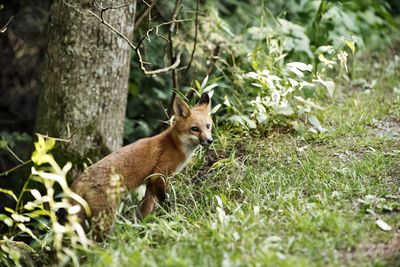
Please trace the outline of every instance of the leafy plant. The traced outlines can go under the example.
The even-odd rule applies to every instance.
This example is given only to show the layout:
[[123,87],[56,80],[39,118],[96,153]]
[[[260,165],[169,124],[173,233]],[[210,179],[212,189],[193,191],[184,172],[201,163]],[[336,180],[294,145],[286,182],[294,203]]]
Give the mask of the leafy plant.
[[[31,159],[35,165],[31,170],[31,175],[25,184],[23,189],[18,197],[11,191],[7,190],[1,190],[1,192],[12,196],[17,202],[15,209],[5,208],[9,214],[0,214],[0,220],[4,222],[9,228],[8,234],[3,235],[1,250],[6,253],[0,260],[7,265],[14,265],[21,266],[20,259],[28,255],[21,253],[11,253],[12,247],[19,243],[13,240],[25,239],[29,239],[33,240],[32,247],[43,252],[55,251],[58,263],[64,266],[71,258],[76,266],[78,263],[78,259],[73,249],[87,248],[90,244],[81,225],[77,214],[82,206],[75,204],[71,204],[70,199],[72,199],[86,208],[88,207],[82,198],[71,191],[67,184],[66,175],[72,166],[70,162],[61,168],[55,160],[50,151],[55,145],[55,139],[43,136],[38,134],[38,140],[35,144],[35,150],[32,155]],[[58,209],[66,209],[66,215],[65,222],[61,225],[57,213]],[[34,198],[30,201],[23,203],[23,195],[28,192]],[[41,193],[37,188],[29,187],[33,182],[36,182],[44,187]],[[56,191],[59,186],[61,193],[56,195]]]
[[[301,33],[303,45],[293,44],[292,37],[287,37],[288,31],[276,32],[273,28],[267,27],[249,28],[248,35],[257,41],[254,49],[247,53],[247,61],[243,61],[240,69],[232,67],[232,74],[226,77],[228,81],[235,90],[232,94],[224,94],[224,103],[227,111],[225,115],[227,119],[250,129],[254,129],[259,126],[268,127],[275,125],[291,126],[295,129],[301,131],[308,129],[315,133],[327,131],[313,113],[314,110],[324,110],[316,101],[316,97],[326,95],[333,96],[335,86],[334,78],[348,72],[347,61],[349,54],[353,54],[355,50],[355,40],[342,38],[332,45],[320,46],[313,54],[313,64],[305,62],[291,61],[288,52],[299,47],[299,52],[311,53],[307,37]],[[290,46],[285,45],[289,39]]]

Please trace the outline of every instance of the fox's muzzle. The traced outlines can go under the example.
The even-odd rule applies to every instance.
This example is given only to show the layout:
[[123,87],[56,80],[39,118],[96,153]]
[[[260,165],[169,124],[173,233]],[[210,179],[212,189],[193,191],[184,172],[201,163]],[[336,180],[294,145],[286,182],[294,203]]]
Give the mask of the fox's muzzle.
[[200,141],[200,144],[203,146],[211,145],[213,143],[213,139],[211,138],[209,139],[204,139]]

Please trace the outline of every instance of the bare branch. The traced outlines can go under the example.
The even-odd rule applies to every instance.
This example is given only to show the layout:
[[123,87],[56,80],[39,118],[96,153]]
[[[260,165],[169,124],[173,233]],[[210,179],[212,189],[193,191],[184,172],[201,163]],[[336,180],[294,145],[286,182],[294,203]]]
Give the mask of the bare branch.
[[[149,7],[151,7],[151,5],[144,0],[141,1],[144,3]],[[152,2],[152,4],[153,4],[153,3]]]
[[[153,27],[148,30],[147,31],[145,35],[140,39],[138,43],[134,49],[136,49],[136,47],[140,47],[145,38],[149,39],[150,37],[149,38],[150,33],[156,30],[156,35],[164,39],[167,38],[158,34],[159,29],[161,26],[165,26],[173,23],[184,22],[190,21],[190,19],[184,19],[180,20],[175,20],[161,23]],[[167,39],[168,43],[169,42],[171,41]]]
[[[173,103],[175,100],[176,95],[176,91],[179,91],[179,84],[178,75],[175,69],[171,72],[172,83],[173,85],[173,90],[168,109],[168,113],[170,117],[171,115],[172,117]],[[173,35],[175,32],[175,28],[176,24],[172,23],[170,26],[169,31],[170,55],[170,59],[172,63],[176,56],[175,53],[173,39]],[[175,6],[171,20],[174,21],[177,19],[181,11],[182,7],[182,0],[176,0],[175,5]]]
[[177,54],[175,62],[171,65],[167,67],[159,69],[153,70],[148,70],[144,67],[144,63],[141,56],[140,51],[138,48],[136,52],[137,53],[139,62],[140,62],[140,67],[144,74],[148,75],[152,75],[159,74],[171,71],[171,70],[175,69],[179,66],[180,62],[181,55],[181,51]]
[[[113,9],[119,9],[127,7],[131,5],[133,3],[130,3],[118,6],[110,6],[104,7],[100,4],[98,4],[96,0],[93,0],[93,1],[96,7],[97,6],[100,10],[100,16],[102,20],[103,24],[104,22],[103,17],[103,13],[108,10]],[[136,0],[134,0],[134,6],[136,6]]]
[[116,29],[111,25],[103,19],[104,18],[99,16],[93,12],[89,10],[87,10],[87,14],[88,13],[96,18],[100,21],[106,26],[110,29],[127,42],[130,47],[135,50],[136,50],[136,47],[126,36]]
[[182,9],[182,4],[181,6],[182,0],[176,0],[175,6],[171,20],[171,21],[175,23],[171,23],[170,28],[170,33],[172,34],[174,33],[177,19]]
[[[1,173],[0,172],[0,177],[5,176],[33,162],[32,161],[31,159],[30,159],[26,161],[23,161],[18,158],[10,149],[9,151],[22,163],[8,170]],[[58,138],[47,136],[49,135],[41,135],[45,138],[49,138],[54,139],[54,140],[63,142],[68,143],[72,140],[70,139],[76,134],[74,133],[67,139]],[[62,143],[57,143],[55,147],[57,147]],[[7,144],[6,145],[8,148]]]
[[146,8],[144,12],[140,15],[136,21],[135,25],[135,29],[136,29],[147,15],[149,15],[149,19],[150,17],[151,11],[153,7],[155,4],[154,0],[149,6],[148,4],[148,8]]
[[4,138],[4,137],[2,138],[5,145],[8,151],[21,163],[23,163],[23,162],[11,149],[8,145],[6,140]]
[[67,139],[63,138],[54,137],[47,135],[49,134],[44,135],[42,134],[38,134],[44,138],[49,139],[54,139],[56,141],[67,143],[71,142],[72,136],[73,138],[76,134],[75,131],[74,133],[70,134]]
[[84,12],[83,12],[77,7],[73,5],[65,0],[63,0],[63,3],[72,8],[77,12],[82,15],[88,15]]
[[[106,21],[105,21],[103,16],[105,11],[112,9],[118,9],[126,7],[132,4],[132,3],[114,7],[110,6],[104,7],[102,5],[98,4],[96,0],[93,0],[96,7],[100,9],[100,15],[97,14],[90,10],[85,10],[86,14],[80,10],[75,6],[63,0],[63,1],[67,6],[71,7],[81,14],[85,15],[88,14],[99,20],[99,21],[110,29],[120,37],[125,40],[132,49],[136,52],[138,59],[139,64],[141,69],[145,75],[153,75],[168,72],[178,67],[180,63],[181,52],[178,53],[175,60],[170,66],[159,69],[153,70],[147,70],[141,54],[140,49],[142,43],[146,37],[150,39],[149,35],[152,31],[156,30],[156,35],[161,38],[166,39],[166,38],[158,33],[161,26],[172,24],[172,25],[179,22],[184,22],[190,20],[174,20],[166,22],[161,23],[151,28],[147,31],[146,35],[142,37],[138,44],[135,46],[124,34],[119,31]],[[133,3],[136,7],[136,0],[133,1]],[[150,6],[147,2],[146,5]]]
[[8,26],[11,22],[14,17],[14,15],[12,15],[5,25],[0,29],[0,33],[3,33],[7,30]]
[[117,6],[110,6],[104,7],[100,4],[98,4],[96,0],[94,0],[94,4],[99,8],[102,10],[107,11],[105,10],[114,9],[118,9],[127,7],[133,3],[128,3],[123,5]]
[[24,162],[2,173],[0,173],[0,177],[2,176],[6,176],[11,173],[33,162],[31,161],[33,160],[28,160]]
[[213,52],[213,56],[212,56],[210,64],[207,71],[207,75],[210,75],[214,68],[217,60],[220,53],[221,47],[222,46],[218,43]]
[[196,4],[196,8],[195,25],[195,32],[193,48],[189,62],[187,67],[185,71],[186,74],[189,70],[193,61],[196,48],[197,44],[198,28],[198,23],[199,5],[199,1],[201,0],[197,0]]

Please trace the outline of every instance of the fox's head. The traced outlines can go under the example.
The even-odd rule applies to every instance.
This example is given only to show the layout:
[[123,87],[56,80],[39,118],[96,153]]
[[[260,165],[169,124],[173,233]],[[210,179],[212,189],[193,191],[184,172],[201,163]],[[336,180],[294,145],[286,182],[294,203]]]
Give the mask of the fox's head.
[[210,145],[213,141],[211,133],[212,127],[212,120],[210,112],[211,108],[211,99],[207,93],[203,93],[200,98],[199,102],[195,107],[191,108],[184,101],[178,97],[175,99],[174,103],[175,123],[174,128],[177,130],[179,137],[183,144],[189,148],[193,148],[200,144],[204,146],[206,145]]

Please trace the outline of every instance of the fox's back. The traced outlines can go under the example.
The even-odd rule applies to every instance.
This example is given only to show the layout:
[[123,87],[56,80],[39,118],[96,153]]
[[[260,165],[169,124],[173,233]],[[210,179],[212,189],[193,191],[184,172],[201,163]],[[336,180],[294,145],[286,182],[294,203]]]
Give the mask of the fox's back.
[[165,200],[165,192],[167,186],[161,177],[181,170],[199,144],[203,145],[212,143],[211,132],[211,118],[209,114],[210,106],[210,99],[207,94],[203,94],[197,106],[192,109],[185,103],[177,98],[174,103],[175,121],[167,130],[156,136],[142,139],[117,151],[112,153],[91,166],[75,180],[71,189],[86,200],[94,216],[103,211],[108,212],[113,212],[119,203],[108,202],[109,193],[113,186],[111,179],[114,173],[120,177],[120,186],[132,189],[146,183],[146,195],[140,207],[140,216],[144,217],[152,211],[156,202]]
[[72,189],[79,194],[85,193],[83,191],[92,190],[87,187],[100,187],[102,188],[110,186],[110,176],[114,173],[120,175],[125,186],[132,188],[139,186],[142,182],[150,173],[157,160],[159,152],[158,140],[153,137],[139,140],[132,144],[126,146],[110,154],[96,163],[92,165],[79,176],[72,185]]
[[83,195],[88,191],[94,188],[107,188],[110,184],[110,178],[113,173],[120,175],[124,186],[131,189],[135,188],[144,183],[146,178],[153,174],[159,173],[163,175],[167,175],[177,170],[183,165],[186,160],[185,154],[174,144],[172,139],[169,137],[168,132],[149,138],[141,139],[134,143],[126,146],[112,153],[91,166],[80,175],[72,185],[72,189],[77,193]]

